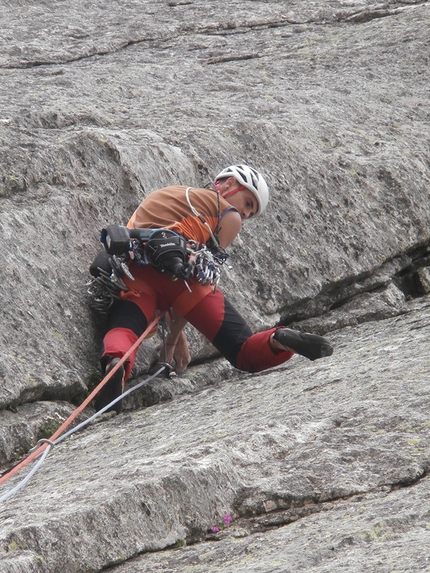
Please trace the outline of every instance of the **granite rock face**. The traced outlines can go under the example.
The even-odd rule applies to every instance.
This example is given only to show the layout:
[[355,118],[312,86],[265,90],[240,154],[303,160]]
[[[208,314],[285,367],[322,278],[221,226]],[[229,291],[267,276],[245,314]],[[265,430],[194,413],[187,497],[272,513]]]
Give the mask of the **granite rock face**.
[[[428,462],[428,295],[430,291],[429,2],[312,1],[208,1],[38,2],[5,1],[1,5],[0,234],[2,249],[0,305],[0,465],[5,471],[40,439],[49,437],[97,382],[103,322],[90,308],[86,285],[89,265],[98,251],[100,230],[110,223],[124,224],[142,198],[154,189],[171,184],[204,185],[228,164],[245,162],[261,170],[270,185],[271,201],[264,217],[246,223],[223,268],[222,289],[256,331],[280,323],[328,335],[337,349],[332,357],[311,365],[296,357],[284,367],[255,377],[235,371],[197,332],[187,328],[194,364],[181,378],[158,378],[127,398],[124,415],[93,425],[56,448],[24,490],[0,506],[0,570],[6,573],[96,571],[144,553],[140,560],[116,566],[118,571],[217,571],[227,562],[234,571],[336,570],[415,571],[428,569],[429,506],[417,500],[426,497]],[[130,385],[142,380],[157,359],[158,335],[142,345]],[[209,531],[227,514],[234,521],[215,535]],[[190,543],[198,544],[168,553],[145,553]]]
[[[337,354],[312,364],[300,356],[268,373],[221,381],[192,395],[184,395],[167,402],[120,415],[82,431],[54,448],[27,486],[0,505],[0,563],[2,572],[71,572],[98,571],[115,564],[117,573],[190,570],[199,573],[207,571],[315,571],[425,571],[429,564],[429,469],[430,465],[429,374],[430,301],[429,296],[409,304],[405,315],[342,329],[330,334]],[[17,484],[18,476],[8,482],[9,488]],[[233,519],[223,527],[226,515]]]

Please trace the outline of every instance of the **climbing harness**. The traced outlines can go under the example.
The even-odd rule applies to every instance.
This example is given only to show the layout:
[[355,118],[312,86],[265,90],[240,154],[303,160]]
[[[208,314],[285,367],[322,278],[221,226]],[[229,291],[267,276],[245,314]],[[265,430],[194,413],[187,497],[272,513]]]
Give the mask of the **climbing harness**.
[[211,236],[211,245],[208,247],[191,240],[187,240],[181,235],[169,229],[130,229],[112,224],[102,231],[100,240],[106,249],[98,253],[90,267],[91,280],[86,284],[91,306],[100,314],[106,314],[115,300],[119,300],[130,290],[123,281],[124,275],[132,281],[135,281],[127,263],[132,260],[139,265],[146,265],[150,264],[160,272],[166,273],[174,280],[184,280],[187,290],[192,292],[187,280],[193,277],[203,286],[210,285],[216,290],[220,277],[220,267],[229,256],[219,244],[216,234],[212,232],[209,225],[190,202],[189,191],[187,187],[186,194],[191,210],[209,229]]
[[24,479],[20,481],[17,485],[0,497],[0,503],[6,500],[22,488],[36,472],[43,463],[52,447],[56,445],[74,433],[91,423],[115,404],[151,381],[164,371],[169,375],[172,369],[171,365],[166,362],[165,323],[161,322],[163,330],[164,355],[165,361],[159,364],[159,369],[149,377],[126,391],[93,415],[65,433],[63,434],[64,431],[91,402],[102,388],[103,388],[136,348],[141,344],[144,339],[164,316],[164,314],[158,316],[153,320],[142,334],[112,369],[74,412],[63,423],[49,439],[43,439],[38,441],[35,447],[31,449],[28,456],[5,474],[0,477],[0,486],[14,476],[24,467],[34,460],[41,456],[38,462],[27,475]]

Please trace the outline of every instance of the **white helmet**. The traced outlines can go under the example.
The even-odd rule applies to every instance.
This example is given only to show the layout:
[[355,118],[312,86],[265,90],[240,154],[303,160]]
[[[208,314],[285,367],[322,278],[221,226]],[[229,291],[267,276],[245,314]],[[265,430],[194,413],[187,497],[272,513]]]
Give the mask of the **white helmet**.
[[235,166],[230,166],[221,171],[215,179],[215,181],[233,176],[240,184],[241,184],[252,192],[258,201],[258,209],[256,215],[261,214],[267,206],[269,199],[269,193],[267,184],[262,175],[254,169],[245,165],[233,165]]

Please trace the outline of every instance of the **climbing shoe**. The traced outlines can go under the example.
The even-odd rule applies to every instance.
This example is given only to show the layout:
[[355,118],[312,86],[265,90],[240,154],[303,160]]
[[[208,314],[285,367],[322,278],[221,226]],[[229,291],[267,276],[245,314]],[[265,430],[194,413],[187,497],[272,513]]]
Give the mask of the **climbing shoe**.
[[274,334],[274,339],[287,349],[290,349],[312,361],[324,357],[331,356],[333,353],[333,349],[329,342],[323,337],[313,334],[305,333],[286,328],[279,328]]
[[[106,384],[97,395],[95,399],[94,406],[96,411],[100,410],[122,394],[123,390],[125,370],[122,364]],[[106,367],[101,369],[104,370],[104,377],[108,374],[120,360],[120,358],[114,358],[109,361]],[[120,414],[122,407],[122,401],[118,401],[110,408],[105,412],[114,411]]]

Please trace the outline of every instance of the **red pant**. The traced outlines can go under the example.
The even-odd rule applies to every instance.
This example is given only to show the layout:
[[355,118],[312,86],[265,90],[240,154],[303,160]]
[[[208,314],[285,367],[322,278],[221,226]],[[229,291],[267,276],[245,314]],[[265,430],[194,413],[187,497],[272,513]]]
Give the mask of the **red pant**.
[[[161,273],[149,265],[139,266],[132,263],[129,268],[136,281],[125,279],[125,284],[134,291],[126,293],[124,299],[113,304],[108,319],[108,331],[104,338],[104,356],[122,357],[144,331],[155,316],[156,310],[167,311],[172,307],[207,338],[232,365],[241,370],[257,372],[282,364],[291,358],[293,352],[289,350],[274,352],[270,346],[269,339],[275,328],[257,334],[253,334],[243,317],[237,312],[218,289],[214,294],[211,289],[204,288],[193,279],[188,280],[192,293],[189,292],[183,280],[172,281],[167,274]],[[129,358],[130,363],[126,366],[126,378],[130,374],[138,349]]]

